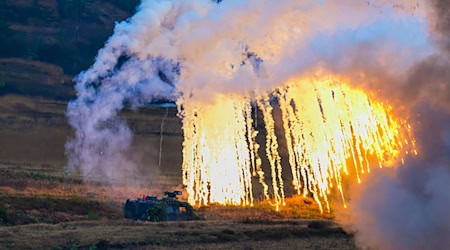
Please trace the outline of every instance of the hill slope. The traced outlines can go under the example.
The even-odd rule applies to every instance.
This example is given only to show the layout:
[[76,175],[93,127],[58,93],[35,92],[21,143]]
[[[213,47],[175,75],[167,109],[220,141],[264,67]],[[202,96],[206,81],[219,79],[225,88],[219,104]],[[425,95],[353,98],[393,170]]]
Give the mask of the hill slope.
[[97,52],[112,33],[116,21],[123,20],[132,16],[140,0],[24,0],[2,0],[0,4],[0,95],[11,93],[33,96],[40,96],[51,99],[68,100],[73,96],[72,83],[73,76],[90,66],[93,62]]

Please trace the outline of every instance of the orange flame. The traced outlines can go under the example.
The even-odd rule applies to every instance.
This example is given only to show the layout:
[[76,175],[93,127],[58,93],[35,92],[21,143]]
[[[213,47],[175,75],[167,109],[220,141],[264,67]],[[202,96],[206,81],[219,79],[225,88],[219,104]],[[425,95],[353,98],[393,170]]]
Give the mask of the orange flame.
[[353,170],[359,183],[360,176],[371,171],[369,156],[374,156],[378,162],[378,166],[389,165],[401,159],[410,152],[417,153],[411,131],[411,127],[405,120],[395,119],[391,113],[391,107],[370,99],[363,91],[351,88],[344,82],[332,77],[319,78],[307,78],[288,82],[284,87],[269,95],[263,95],[254,100],[263,114],[266,131],[266,153],[270,168],[272,197],[269,196],[269,187],[266,183],[265,176],[258,153],[259,146],[255,139],[258,132],[253,127],[251,100],[248,96],[230,95],[218,95],[212,104],[187,98],[179,100],[180,114],[183,119],[184,138],[183,149],[183,182],[189,194],[189,202],[198,205],[206,205],[212,203],[240,205],[253,205],[254,201],[252,175],[257,177],[263,188],[263,198],[272,199],[277,209],[284,204],[284,187],[278,141],[275,132],[275,123],[272,112],[274,107],[270,103],[270,96],[278,98],[289,155],[289,162],[294,186],[298,193],[304,195],[312,194],[322,212],[324,203],[329,212],[330,208],[328,196],[335,185],[346,207],[341,174],[349,174],[350,166],[346,163],[350,159],[353,164]]

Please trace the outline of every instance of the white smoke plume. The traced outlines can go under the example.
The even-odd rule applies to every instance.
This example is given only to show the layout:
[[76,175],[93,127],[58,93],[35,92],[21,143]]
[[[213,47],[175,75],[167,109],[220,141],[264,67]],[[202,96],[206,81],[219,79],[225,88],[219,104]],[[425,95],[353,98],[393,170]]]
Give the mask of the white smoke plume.
[[104,176],[111,180],[124,176],[132,176],[135,169],[136,160],[129,150],[132,142],[132,133],[125,123],[119,116],[119,111],[123,109],[126,102],[132,107],[138,107],[146,102],[163,97],[170,99],[173,87],[162,81],[158,76],[158,72],[167,72],[174,69],[168,63],[160,59],[154,59],[140,60],[133,58],[121,65],[120,70],[112,72],[102,78],[87,82],[85,79],[90,75],[89,71],[79,76],[76,87],[79,98],[69,103],[67,116],[71,125],[76,130],[75,139],[69,141],[66,145],[66,153],[69,159],[69,167],[80,168],[84,176]]
[[76,78],[77,99],[68,105],[68,119],[76,131],[75,138],[66,144],[69,166],[80,169],[85,176],[95,171],[111,179],[132,172],[138,162],[130,151],[132,133],[118,114],[126,106],[136,108],[155,100],[177,100],[181,96],[209,100],[216,93],[245,93],[256,90],[269,91],[291,78],[313,73],[320,68],[349,77],[365,88],[376,91],[413,117],[420,113],[418,134],[422,158],[409,159],[406,165],[391,173],[387,170],[377,171],[356,190],[350,206],[353,217],[348,228],[356,233],[357,240],[362,246],[392,249],[423,249],[442,248],[448,243],[449,229],[449,184],[449,136],[449,57],[444,52],[448,47],[448,4],[444,1],[377,0],[373,1],[349,0],[245,0],[210,1],[206,0],[143,0],[135,15],[129,19],[116,24],[114,33],[99,52],[93,66]]

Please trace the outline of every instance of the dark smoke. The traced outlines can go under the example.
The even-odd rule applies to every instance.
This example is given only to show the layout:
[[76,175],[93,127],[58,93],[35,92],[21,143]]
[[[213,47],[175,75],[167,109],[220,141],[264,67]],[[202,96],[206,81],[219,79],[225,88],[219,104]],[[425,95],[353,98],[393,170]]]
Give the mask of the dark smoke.
[[416,64],[410,71],[406,86],[404,93],[404,98],[417,101],[424,101],[418,106],[429,105],[436,106],[443,109],[443,112],[450,112],[450,1],[446,0],[432,0],[431,2],[430,25],[429,29],[434,40],[440,49],[437,53],[430,56],[424,60]]
[[450,30],[450,1],[446,0],[432,0],[432,4],[434,8],[435,28],[436,32],[438,32],[438,39],[440,40],[441,46],[448,51],[450,51],[450,36],[449,38]]

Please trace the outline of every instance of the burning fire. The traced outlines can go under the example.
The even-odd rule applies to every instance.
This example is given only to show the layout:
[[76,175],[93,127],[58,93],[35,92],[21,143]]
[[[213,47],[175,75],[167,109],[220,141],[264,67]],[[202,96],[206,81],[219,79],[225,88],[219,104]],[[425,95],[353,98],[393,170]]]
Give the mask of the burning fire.
[[[212,203],[239,205],[253,205],[254,201],[253,182],[256,178],[262,187],[263,198],[272,200],[277,209],[284,204],[285,195],[281,160],[273,113],[275,106],[270,100],[277,100],[281,113],[294,189],[304,196],[311,194],[319,205],[322,212],[324,207],[329,211],[329,194],[333,191],[339,192],[346,207],[342,176],[353,174],[360,183],[360,176],[370,172],[374,158],[378,167],[390,165],[411,152],[417,155],[410,125],[404,120],[394,118],[391,112],[392,107],[371,99],[361,90],[354,89],[340,79],[332,77],[306,78],[286,83],[284,87],[271,93],[252,98],[248,96],[230,95],[219,95],[213,102],[207,103],[188,98],[181,98],[178,104],[183,121],[184,136],[183,151],[183,182],[189,194],[189,202],[198,205],[206,205]],[[271,186],[266,181],[259,150],[260,146],[256,141],[257,133],[252,116],[252,102],[262,111],[266,133],[266,156],[270,166]]]

